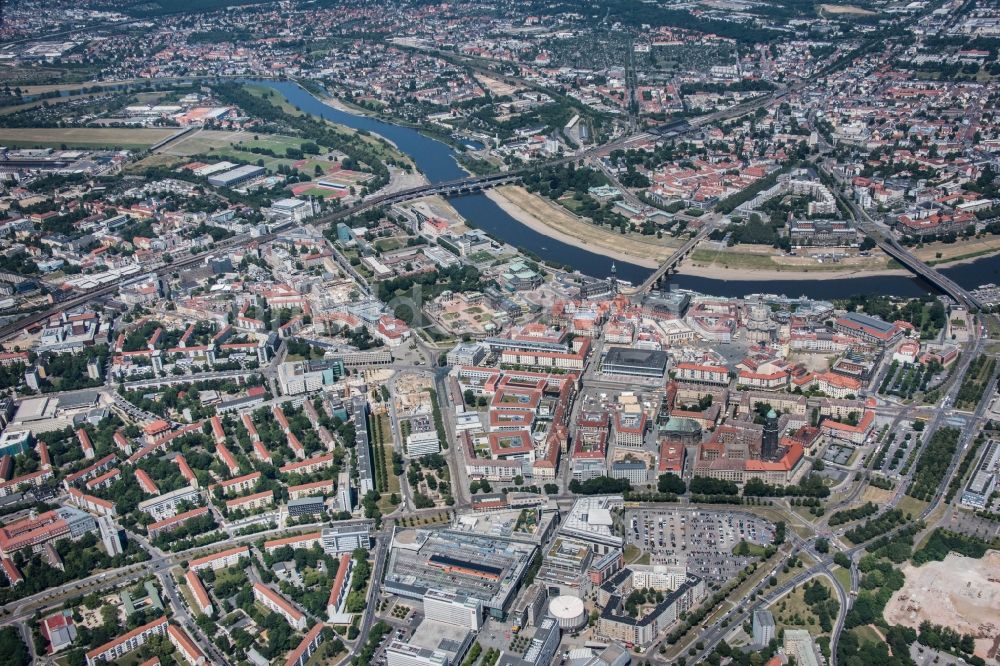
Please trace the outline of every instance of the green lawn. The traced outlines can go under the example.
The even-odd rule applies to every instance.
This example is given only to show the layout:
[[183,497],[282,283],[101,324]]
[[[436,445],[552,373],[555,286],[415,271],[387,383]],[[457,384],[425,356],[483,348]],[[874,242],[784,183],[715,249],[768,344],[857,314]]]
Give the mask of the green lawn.
[[851,575],[849,570],[837,566],[833,568],[833,573],[844,589],[845,591],[849,593],[851,589]]
[[[816,617],[804,601],[804,583],[793,591],[785,595],[772,604],[768,608],[774,615],[776,630],[788,628],[804,628],[809,630],[814,637],[826,634],[820,628]],[[815,577],[809,581],[818,580],[828,589],[833,599],[837,598],[830,582],[824,577]]]
[[904,495],[897,504],[897,507],[904,512],[904,514],[908,513],[915,519],[925,510],[929,503],[924,501],[908,496],[910,495]]
[[870,626],[865,625],[856,627],[851,630],[860,641],[864,641],[876,644],[880,644],[884,643],[883,638]]

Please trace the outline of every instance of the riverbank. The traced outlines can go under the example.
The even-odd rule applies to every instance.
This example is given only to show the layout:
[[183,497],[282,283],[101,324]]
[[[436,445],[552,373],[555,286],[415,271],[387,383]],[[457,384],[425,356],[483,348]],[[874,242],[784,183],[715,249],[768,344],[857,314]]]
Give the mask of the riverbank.
[[829,256],[803,250],[793,256],[782,254],[770,246],[756,245],[742,245],[731,247],[705,242],[691,253],[677,269],[680,274],[724,280],[764,281],[769,280],[824,280],[859,277],[890,276],[909,276],[908,272],[878,250],[867,256],[858,255],[842,257],[836,262],[831,261]]
[[517,221],[542,235],[564,243],[583,247],[593,252],[616,260],[630,263],[647,268],[656,268],[674,252],[674,248],[663,241],[658,242],[644,240],[596,226],[578,218],[559,206],[531,193],[519,186],[503,186],[486,192],[486,196]]
[[946,267],[970,262],[1000,253],[1000,237],[990,236],[979,239],[963,239],[949,244],[940,242],[930,243],[912,250],[913,254],[932,267]]
[[[806,256],[790,257],[780,257],[764,252],[707,249],[700,248],[692,252],[678,268],[677,274],[703,278],[733,281],[807,280],[811,281],[882,277],[912,277],[911,273],[886,255],[879,253],[865,259],[857,258],[838,263],[805,264]],[[967,247],[965,252],[959,248],[948,247],[952,259],[947,256],[926,262],[937,270],[941,270],[973,263],[1000,254],[1000,239],[993,242],[987,241]],[[916,253],[921,259],[929,254],[933,256],[940,248],[929,248]],[[785,265],[779,264],[778,260],[790,262]]]
[[758,269],[740,269],[698,265],[686,263],[679,266],[678,274],[687,276],[729,281],[733,280],[744,281],[801,280],[807,281],[838,280],[856,278],[881,277],[910,277],[912,274],[904,269],[888,269],[882,270],[852,269],[840,270],[834,269],[810,271],[800,270],[789,271]]

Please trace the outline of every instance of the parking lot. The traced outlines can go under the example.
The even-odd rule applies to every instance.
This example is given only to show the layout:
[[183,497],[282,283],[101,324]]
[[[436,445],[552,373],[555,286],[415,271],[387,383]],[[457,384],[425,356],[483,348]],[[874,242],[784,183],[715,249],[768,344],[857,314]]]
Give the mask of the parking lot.
[[885,447],[885,453],[878,471],[890,477],[898,477],[907,457],[911,453],[912,447],[917,446],[920,440],[920,433],[913,431],[909,422],[903,422],[897,431],[888,433],[885,440],[880,446]]
[[420,415],[401,420],[409,422],[412,433],[419,433],[432,431],[433,427],[429,416],[425,415]]
[[773,542],[774,531],[772,523],[751,514],[739,512],[673,508],[657,509],[637,509],[626,512],[625,525],[627,542],[650,554],[650,564],[686,565],[689,571],[712,581],[725,581],[757,558],[751,556],[735,556],[732,551],[742,540],[751,545],[766,546]]
[[977,516],[970,510],[955,509],[951,512],[943,526],[948,530],[976,537],[988,541],[1000,537],[1000,524],[987,518]]
[[371,662],[372,666],[386,666],[387,662],[386,648],[394,639],[403,642],[408,642],[414,630],[423,619],[423,613],[419,611],[410,611],[405,618],[394,617],[389,614],[381,614],[378,619],[391,625],[393,630],[384,635],[372,657]]

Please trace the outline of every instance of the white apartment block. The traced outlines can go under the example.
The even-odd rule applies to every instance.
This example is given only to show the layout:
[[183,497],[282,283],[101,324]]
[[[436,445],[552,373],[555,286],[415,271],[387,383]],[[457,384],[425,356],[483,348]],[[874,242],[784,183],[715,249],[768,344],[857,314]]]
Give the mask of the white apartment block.
[[114,661],[144,645],[151,636],[158,635],[166,635],[168,624],[167,618],[163,616],[145,625],[139,627],[103,645],[88,652],[86,658],[88,666],[96,666],[97,663]]
[[145,500],[138,504],[138,509],[149,514],[157,521],[176,515],[178,506],[183,502],[194,504],[200,504],[200,493],[196,488],[188,486],[168,493]]
[[241,558],[249,559],[250,555],[249,547],[244,545],[222,551],[192,560],[189,564],[189,569],[193,571],[199,571],[203,569],[208,569],[217,570],[236,565]]
[[478,631],[482,625],[482,606],[479,600],[466,596],[447,591],[433,589],[426,592],[423,598],[425,618],[466,628],[472,631]]
[[407,436],[406,445],[407,454],[412,457],[419,456],[428,455],[440,452],[441,448],[439,440],[436,431],[430,431],[413,433]]

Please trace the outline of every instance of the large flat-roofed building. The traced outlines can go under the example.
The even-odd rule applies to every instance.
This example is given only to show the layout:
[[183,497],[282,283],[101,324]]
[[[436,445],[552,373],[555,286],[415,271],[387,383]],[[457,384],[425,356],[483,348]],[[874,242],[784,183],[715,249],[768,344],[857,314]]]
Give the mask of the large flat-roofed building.
[[187,486],[168,493],[153,497],[138,504],[138,509],[151,515],[155,520],[159,521],[176,515],[178,507],[183,503],[200,504],[200,492],[192,486]]
[[606,350],[601,362],[601,372],[605,374],[620,375],[661,379],[665,376],[668,358],[666,352],[659,350],[635,349],[623,347],[611,347]]
[[487,346],[481,343],[473,342],[468,343],[460,343],[447,353],[446,358],[447,365],[458,366],[474,366],[483,361],[489,352]]
[[753,644],[759,646],[767,646],[775,637],[775,624],[773,616],[771,612],[766,610],[758,610],[753,613],[752,628]]
[[326,509],[325,501],[322,496],[311,496],[289,500],[286,506],[289,517],[295,518],[306,515],[316,515],[325,513]]
[[301,361],[281,363],[278,367],[278,380],[284,395],[294,395],[318,391],[324,386],[332,384],[344,375],[344,363],[339,360],[314,359],[316,360]]
[[369,549],[371,542],[371,523],[366,521],[358,523],[335,524],[331,527],[321,529],[321,544],[324,551],[328,554],[338,554],[349,553],[358,548]]
[[631,485],[636,486],[642,485],[648,482],[649,478],[649,471],[646,463],[641,460],[620,460],[612,463],[610,467],[610,474],[611,478],[628,480]]
[[806,629],[786,629],[784,633],[783,642],[783,647],[787,655],[795,658],[797,664],[804,666],[819,666],[820,662],[816,651],[816,647],[811,635]]
[[996,488],[998,479],[1000,475],[1000,441],[991,439],[987,443],[982,455],[979,460],[971,478],[962,495],[961,504],[978,509],[986,509],[990,498]]
[[545,585],[550,592],[558,588],[560,594],[565,593],[577,593],[588,586],[587,573],[594,556],[589,545],[576,539],[560,536],[554,539],[544,557],[543,564],[535,579]]
[[429,431],[412,433],[407,436],[406,441],[406,451],[408,456],[416,457],[438,453],[441,449],[439,438],[435,429]]
[[358,395],[352,402],[352,417],[355,428],[355,454],[359,476],[358,483],[358,493],[360,497],[364,497],[370,491],[375,489],[372,455],[367,427],[367,420],[368,404],[366,398]]
[[622,537],[614,533],[611,509],[624,507],[623,497],[618,495],[579,497],[563,522],[559,533],[563,536],[579,540],[590,545],[596,553],[604,554],[614,549],[622,549],[624,541]]
[[388,666],[449,666],[449,658],[447,653],[441,650],[434,650],[404,643],[394,639],[386,649],[387,662]]
[[385,588],[391,593],[413,599],[424,600],[429,591],[443,589],[468,599],[478,601],[491,616],[502,619],[512,603],[536,548],[534,545],[492,536],[473,534],[445,529],[440,530],[398,529],[394,531],[385,578]]
[[209,176],[208,183],[216,187],[236,187],[250,181],[265,175],[266,171],[263,167],[252,165],[244,165],[220,174]]
[[503,652],[498,662],[498,666],[547,666],[553,661],[559,646],[561,635],[561,630],[557,621],[551,617],[547,617],[542,620],[532,637],[527,649],[522,656],[512,652]]

